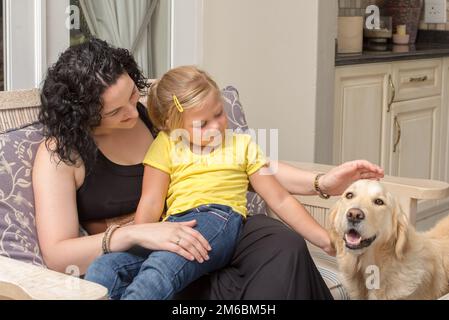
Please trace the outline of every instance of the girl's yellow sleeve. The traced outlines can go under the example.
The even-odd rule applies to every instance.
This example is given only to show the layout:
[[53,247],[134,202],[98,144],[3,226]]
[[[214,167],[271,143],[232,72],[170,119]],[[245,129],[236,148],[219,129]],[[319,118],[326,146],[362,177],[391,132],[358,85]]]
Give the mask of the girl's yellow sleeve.
[[170,143],[170,139],[168,135],[164,132],[160,132],[156,138],[151,145],[145,156],[143,163],[145,165],[151,166],[164,172],[170,175],[172,166],[170,154],[171,147]]
[[264,154],[259,145],[252,140],[250,136],[248,140],[247,151],[247,167],[246,171],[248,175],[249,176],[253,174],[268,163],[268,162]]

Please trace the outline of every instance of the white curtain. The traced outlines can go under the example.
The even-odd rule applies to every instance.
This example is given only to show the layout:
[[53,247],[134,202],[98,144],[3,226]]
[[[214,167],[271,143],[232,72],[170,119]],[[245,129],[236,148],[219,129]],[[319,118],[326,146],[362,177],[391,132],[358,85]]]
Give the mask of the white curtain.
[[152,42],[152,36],[150,27],[152,17],[159,0],[80,0],[80,4],[92,35],[107,41],[115,46],[128,49],[134,56],[138,64],[146,77],[154,77]]

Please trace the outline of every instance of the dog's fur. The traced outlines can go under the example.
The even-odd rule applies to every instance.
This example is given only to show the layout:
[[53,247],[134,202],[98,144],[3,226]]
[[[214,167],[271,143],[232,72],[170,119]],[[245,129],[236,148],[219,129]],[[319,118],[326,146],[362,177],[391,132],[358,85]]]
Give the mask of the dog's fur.
[[[330,233],[337,252],[337,259],[344,286],[352,299],[434,299],[440,297],[449,291],[449,217],[444,218],[430,231],[419,233],[409,224],[408,219],[393,196],[378,181],[359,180],[348,188],[343,194],[341,198],[331,210],[329,217]],[[354,219],[349,219],[348,214],[349,210],[364,214],[364,218],[354,224]],[[360,235],[363,242],[359,243]],[[379,285],[376,290],[376,280]],[[350,218],[356,216],[349,214]],[[379,279],[374,278],[379,275]],[[370,242],[375,236],[374,241]]]

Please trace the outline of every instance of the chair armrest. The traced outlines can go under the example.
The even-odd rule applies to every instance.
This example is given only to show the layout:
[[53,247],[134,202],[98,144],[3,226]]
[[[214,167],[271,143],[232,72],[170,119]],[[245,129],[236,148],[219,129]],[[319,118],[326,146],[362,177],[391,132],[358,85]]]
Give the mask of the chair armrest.
[[[385,175],[385,177],[380,181],[385,184],[387,188],[395,192],[396,191],[402,194],[406,194],[410,198],[422,200],[434,200],[443,199],[449,197],[449,184],[442,181],[422,179],[407,178]],[[283,162],[298,168],[314,172],[326,172],[334,168],[334,166],[312,163],[306,163],[290,161],[285,161]]]
[[[391,176],[386,175],[381,181],[386,188],[396,196],[404,212],[408,217],[412,225],[416,224],[417,206],[418,200],[439,200],[449,197],[449,184],[443,181],[420,179],[407,178]],[[324,200],[316,196],[296,196],[303,204],[319,208],[329,208],[337,201],[338,197],[332,197],[328,200]],[[303,163],[299,162],[285,161],[289,165],[305,170],[315,172],[326,172],[334,168],[334,166],[311,163]]]
[[101,285],[78,278],[23,262],[0,256],[0,299],[29,300],[29,299],[38,300],[95,300],[107,298],[107,289]]
[[19,109],[37,107],[41,105],[39,90],[36,88],[27,90],[5,91],[0,91],[0,110]]
[[[434,200],[443,199],[449,197],[449,184],[442,181],[422,179],[405,178],[385,175],[385,177],[380,181],[387,186],[387,188],[395,193],[405,194],[412,199],[427,200]],[[285,161],[283,162],[295,167],[309,171],[320,172],[326,172],[335,167],[332,166],[314,163],[307,163],[291,161]]]

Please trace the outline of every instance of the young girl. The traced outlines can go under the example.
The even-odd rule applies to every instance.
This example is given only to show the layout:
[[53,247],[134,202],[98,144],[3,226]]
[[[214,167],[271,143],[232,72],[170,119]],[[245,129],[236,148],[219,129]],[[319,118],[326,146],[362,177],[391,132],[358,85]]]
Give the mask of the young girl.
[[[246,216],[246,194],[249,181],[255,190],[280,217],[305,238],[329,253],[333,252],[328,234],[307,212],[300,203],[283,188],[272,175],[262,172],[267,163],[259,147],[252,141],[249,135],[229,132],[220,91],[216,83],[204,72],[191,65],[170,70],[151,86],[148,101],[151,120],[161,130],[144,159],[145,168],[141,198],[136,212],[135,224],[157,222],[162,218],[166,221],[177,222],[196,220],[196,232],[200,232],[209,243],[211,247],[204,260],[196,261],[190,255],[190,261],[175,253],[167,251],[156,251],[151,253],[143,264],[138,275],[128,287],[121,298],[132,299],[135,292],[145,289],[150,299],[168,299],[204,274],[226,266],[231,259],[241,228]],[[190,233],[180,234],[173,244],[178,252],[185,251],[185,239],[193,237]]]

